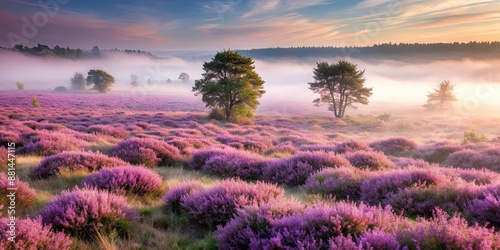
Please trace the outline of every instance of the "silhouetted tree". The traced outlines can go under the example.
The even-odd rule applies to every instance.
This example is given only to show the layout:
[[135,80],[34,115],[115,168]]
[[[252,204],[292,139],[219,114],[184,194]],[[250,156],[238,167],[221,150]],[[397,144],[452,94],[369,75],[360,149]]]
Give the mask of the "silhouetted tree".
[[110,91],[112,86],[113,85],[115,81],[114,77],[110,75],[106,72],[102,70],[97,70],[93,69],[88,72],[88,75],[86,79],[87,85],[94,85],[91,89],[96,90],[101,93],[105,93]]
[[185,83],[189,81],[190,77],[189,74],[188,74],[184,72],[180,74],[178,78],[180,80]]
[[315,93],[320,94],[320,98],[315,99],[313,102],[316,106],[320,106],[325,103],[328,105],[328,109],[334,112],[335,117],[340,118],[344,118],[346,107],[356,108],[353,104],[358,103],[366,105],[369,103],[368,99],[372,94],[372,88],[367,88],[363,85],[365,84],[364,71],[357,70],[357,65],[342,60],[335,64],[330,64],[326,62],[317,63],[317,67],[314,70],[314,77],[315,81],[308,83],[310,86],[309,88]]
[[225,50],[222,52],[218,52],[210,62],[205,62],[203,66],[204,73],[202,74],[203,78],[195,81],[195,86],[191,89],[197,95],[201,94],[203,102],[209,107],[222,110],[227,118],[225,119],[235,118],[243,116],[251,116],[259,103],[258,100],[265,92],[263,88],[264,81],[260,77],[254,70],[254,62],[251,58],[245,57],[231,50]]
[[437,88],[433,89],[433,92],[429,92],[427,95],[427,103],[423,105],[426,108],[432,109],[437,108],[442,109],[446,107],[450,107],[452,102],[457,101],[457,99],[454,93],[454,89],[455,85],[450,83],[452,82],[446,80],[438,84]]
[[139,82],[139,77],[136,75],[132,74],[130,75],[131,81],[130,85],[131,84],[134,87],[136,87],[140,85]]
[[71,85],[71,89],[79,91],[84,90],[85,90],[85,79],[83,75],[83,74],[76,72],[72,78],[70,80]]
[[99,47],[98,46],[94,46],[91,51],[91,53],[90,51],[91,56],[96,57],[100,57],[101,54],[100,53]]

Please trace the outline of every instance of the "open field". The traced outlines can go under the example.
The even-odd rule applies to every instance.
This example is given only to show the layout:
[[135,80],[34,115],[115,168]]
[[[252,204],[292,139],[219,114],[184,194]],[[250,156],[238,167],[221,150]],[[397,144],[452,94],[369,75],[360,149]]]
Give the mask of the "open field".
[[[325,115],[300,112],[300,107],[289,106],[286,114],[271,104],[263,104],[254,119],[238,124],[207,119],[208,111],[202,103],[171,96],[148,96],[136,99],[117,94],[111,95],[35,92],[0,92],[0,144],[15,142],[16,146],[18,184],[16,214],[18,219],[42,217],[39,221],[18,221],[18,237],[28,237],[27,229],[40,228],[39,236],[30,239],[51,249],[160,249],[359,249],[397,249],[406,247],[413,249],[495,249],[500,248],[500,129],[500,116],[458,112],[430,113],[418,107],[380,109],[376,111],[352,113],[342,120]],[[473,129],[487,138],[484,142],[464,142],[464,133]],[[2,169],[6,172],[6,151],[0,148]],[[37,96],[40,108],[32,108],[32,99]],[[1,184],[7,186],[5,175]]]

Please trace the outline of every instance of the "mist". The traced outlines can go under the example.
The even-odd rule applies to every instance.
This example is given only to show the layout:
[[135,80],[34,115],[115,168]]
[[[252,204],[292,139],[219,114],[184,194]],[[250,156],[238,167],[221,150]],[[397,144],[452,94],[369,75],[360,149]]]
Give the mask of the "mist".
[[[203,61],[185,59],[172,56],[160,59],[152,59],[146,56],[117,53],[108,53],[101,59],[72,60],[26,56],[18,53],[2,52],[0,56],[0,90],[16,90],[15,81],[24,81],[26,90],[52,90],[59,85],[69,87],[69,81],[75,72],[87,73],[91,69],[102,69],[115,77],[116,81],[112,92],[128,92],[142,96],[162,94],[171,94],[190,99],[202,99],[193,95],[191,88],[195,79],[201,78]],[[470,112],[485,107],[494,107],[500,105],[500,73],[498,67],[500,60],[481,61],[473,60],[451,61],[435,61],[427,63],[413,63],[385,60],[375,60],[365,61],[357,59],[347,59],[358,65],[359,69],[365,70],[366,86],[374,88],[369,106],[360,106],[356,112],[381,112],[399,107],[419,107],[426,102],[426,93],[432,90],[436,85],[444,80],[448,80],[456,85],[455,91],[459,100],[456,105],[460,108]],[[313,69],[319,61],[336,62],[342,58],[320,58],[300,60],[255,60],[255,66],[257,72],[265,82],[266,92],[256,113],[291,113],[298,112],[328,114],[326,107],[316,107],[311,103],[317,96],[308,89],[308,82],[313,81]],[[131,89],[130,74],[137,74],[142,84],[138,89]],[[177,79],[181,72],[187,72],[190,76],[190,82],[184,83]],[[169,78],[173,83],[166,83]]]

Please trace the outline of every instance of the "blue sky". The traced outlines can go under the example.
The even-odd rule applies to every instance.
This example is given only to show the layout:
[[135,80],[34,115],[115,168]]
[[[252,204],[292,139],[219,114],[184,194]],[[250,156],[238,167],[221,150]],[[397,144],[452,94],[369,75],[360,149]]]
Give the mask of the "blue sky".
[[305,1],[279,0],[225,0],[193,1],[171,0],[162,1],[116,0],[1,0],[0,5],[0,46],[10,47],[14,43],[21,42],[32,47],[38,43],[73,47],[90,48],[94,45],[105,48],[157,50],[200,49],[212,50],[271,47],[306,46],[360,46],[388,42],[465,42],[473,40],[500,41],[500,0],[372,0],[336,1],[313,0]]

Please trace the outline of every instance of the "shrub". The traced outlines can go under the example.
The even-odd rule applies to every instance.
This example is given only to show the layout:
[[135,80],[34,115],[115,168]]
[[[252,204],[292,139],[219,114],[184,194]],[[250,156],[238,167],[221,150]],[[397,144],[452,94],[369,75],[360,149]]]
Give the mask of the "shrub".
[[372,150],[369,146],[364,143],[352,140],[350,141],[346,141],[336,145],[333,150],[335,153],[339,154],[343,154],[348,152],[359,151],[372,151]]
[[495,171],[500,171],[500,146],[495,148],[489,148],[478,151],[476,151],[469,149],[465,149],[455,152],[451,154],[446,158],[445,165],[447,165],[462,168],[480,169],[484,168],[489,169]]
[[449,168],[443,168],[439,171],[448,176],[448,178],[459,178],[467,182],[475,183],[477,185],[485,185],[493,183],[500,182],[500,174],[497,173],[490,170],[484,169],[479,170],[473,169]]
[[20,181],[17,177],[14,182],[14,186],[12,186],[10,181],[5,173],[0,173],[0,204],[8,206],[11,202],[9,195],[13,191],[6,189],[12,187],[16,187],[15,194],[15,208],[17,212],[25,211],[31,207],[34,203],[36,198],[36,191],[30,187],[28,183]]
[[11,241],[6,237],[10,236],[8,232],[10,229],[7,224],[10,222],[8,218],[0,218],[0,249],[31,250],[43,249],[48,250],[66,250],[70,249],[72,242],[70,238],[63,233],[59,232],[53,232],[50,226],[44,226],[40,217],[33,219],[28,218],[24,219],[16,219],[15,232],[16,234],[15,241]]
[[317,152],[303,152],[287,158],[273,160],[268,162],[264,168],[263,176],[264,180],[277,183],[281,183],[289,185],[300,185],[304,184],[308,176],[313,173],[324,168],[331,167],[341,167],[350,166],[350,163],[343,157],[334,155],[333,153]]
[[259,182],[255,184],[250,184],[242,181],[234,180],[227,180],[221,182],[212,188],[201,190],[181,198],[181,204],[183,208],[187,210],[193,222],[198,224],[199,226],[213,229],[218,225],[223,225],[229,221],[234,215],[238,208],[249,205],[266,203],[273,199],[284,197],[284,190],[276,186]]
[[199,150],[193,153],[190,158],[188,162],[188,166],[190,169],[197,170],[201,170],[202,168],[208,160],[214,156],[223,155],[226,151],[226,150],[219,148],[210,148],[212,149]]
[[371,170],[380,170],[384,169],[395,168],[395,165],[383,154],[379,152],[359,151],[352,151],[354,152],[349,152],[344,155],[347,160],[354,166],[360,168],[367,168]]
[[84,184],[91,187],[120,194],[156,197],[160,196],[163,192],[162,188],[163,178],[157,173],[144,167],[136,166],[125,166],[123,167],[117,167],[106,169],[102,169],[98,172],[89,176],[84,180]]
[[219,121],[225,120],[226,118],[225,114],[223,113],[225,112],[220,109],[215,108],[213,109],[212,109],[208,116],[209,119],[213,119]]
[[472,129],[472,130],[464,132],[464,138],[462,142],[463,144],[472,143],[483,142],[488,141],[488,138],[484,135],[479,135],[476,130],[477,129]]
[[370,143],[369,146],[375,150],[378,151],[384,152],[385,154],[392,155],[405,155],[414,150],[417,148],[417,144],[415,141],[408,139],[404,137],[394,137],[383,140],[381,140]]
[[54,200],[50,201],[41,213],[43,224],[52,224],[53,230],[66,232],[81,239],[90,240],[96,235],[96,231],[106,236],[113,232],[120,236],[124,236],[128,234],[130,221],[138,219],[136,212],[127,205],[125,198],[105,191],[90,189],[82,189],[76,188],[71,191],[64,191]]
[[8,162],[8,151],[5,147],[1,146],[0,147],[0,169],[4,169],[7,168]]
[[81,140],[77,139],[70,135],[57,132],[42,131],[31,134],[23,134],[28,142],[24,143],[23,147],[19,148],[19,152],[22,154],[33,154],[42,156],[46,156],[53,155],[59,153],[63,151],[75,150],[79,150],[87,148],[90,146],[88,142]]
[[388,205],[387,198],[400,192],[406,188],[418,186],[419,187],[425,187],[434,186],[442,182],[445,178],[441,173],[424,169],[412,168],[401,170],[395,170],[374,174],[366,178],[360,185],[360,197],[362,201],[372,205],[376,205],[380,203],[383,205]]
[[357,239],[357,243],[364,249],[388,249],[386,250],[395,249],[400,249],[400,246],[395,235],[390,233],[383,232],[378,230],[371,230],[365,232]]
[[179,149],[163,141],[147,138],[133,138],[119,143],[110,149],[109,154],[120,158],[133,164],[141,165],[145,165],[148,167],[159,165],[165,166],[174,165],[181,157]]
[[33,97],[32,100],[32,106],[35,108],[39,108],[40,106],[39,101],[37,97]]
[[421,159],[407,158],[396,158],[398,159],[393,159],[394,164],[399,168],[411,167],[426,168],[431,166],[431,163],[425,161]]
[[126,138],[129,136],[129,132],[125,128],[116,126],[108,125],[92,125],[87,128],[87,132],[89,133],[93,133],[111,136],[115,138],[122,139]]
[[188,181],[175,186],[167,191],[163,199],[166,204],[166,208],[171,210],[174,212],[179,212],[182,210],[181,201],[183,197],[190,195],[190,194],[199,190],[203,189],[203,185],[200,182],[196,181]]
[[59,86],[55,87],[54,91],[59,92],[66,92],[68,89],[66,87],[62,86]]
[[465,205],[463,214],[469,221],[473,222],[478,223],[485,226],[490,226],[498,230],[500,229],[500,184],[495,184],[481,196],[485,197],[478,197],[472,200]]
[[25,84],[24,83],[20,81],[16,81],[16,85],[18,90],[24,90]]
[[116,158],[111,158],[100,153],[84,152],[78,152],[67,151],[45,158],[36,166],[30,170],[30,177],[35,178],[46,178],[53,175],[58,174],[64,171],[78,171],[82,170],[90,172],[94,172],[104,168],[127,165],[124,161]]
[[22,141],[18,133],[7,131],[0,130],[0,147],[5,146],[3,147],[7,147],[9,143],[15,143],[17,147],[18,146],[21,146]]
[[236,250],[243,249],[249,249],[255,240],[267,237],[272,229],[271,225],[271,221],[281,218],[284,216],[304,211],[304,206],[294,200],[278,199],[280,200],[274,200],[260,206],[249,206],[239,210],[233,219],[224,226],[218,226],[215,235],[220,249]]
[[299,148],[299,150],[304,151],[318,151],[331,152],[335,152],[337,148],[336,145],[301,145]]
[[433,213],[431,220],[418,219],[418,223],[412,227],[402,228],[395,232],[401,245],[407,246],[411,249],[495,249],[493,231],[479,226],[469,227],[467,223],[464,219],[457,215],[450,216],[440,209],[436,209]]
[[259,155],[248,153],[243,151],[233,150],[229,150],[224,153],[217,155],[211,157],[207,160],[202,168],[203,171],[207,173],[217,175],[223,177],[239,177],[243,179],[260,179],[263,168],[265,164],[265,159]]
[[324,196],[328,196],[330,195],[334,196],[338,199],[348,199],[355,200],[359,199],[360,186],[362,181],[367,175],[367,173],[358,169],[350,167],[343,167],[339,168],[327,168],[309,176],[306,181],[303,187],[306,192],[314,194],[320,194]]
[[452,142],[440,142],[438,143],[428,144],[419,147],[416,151],[415,156],[423,159],[427,161],[433,163],[441,163],[446,160],[449,154],[453,153],[462,149],[462,146],[456,143]]

